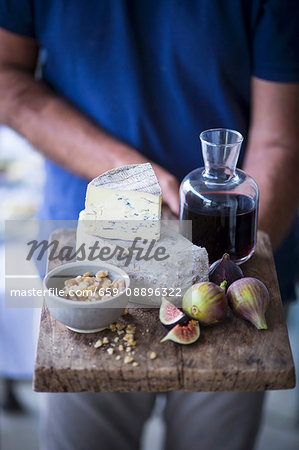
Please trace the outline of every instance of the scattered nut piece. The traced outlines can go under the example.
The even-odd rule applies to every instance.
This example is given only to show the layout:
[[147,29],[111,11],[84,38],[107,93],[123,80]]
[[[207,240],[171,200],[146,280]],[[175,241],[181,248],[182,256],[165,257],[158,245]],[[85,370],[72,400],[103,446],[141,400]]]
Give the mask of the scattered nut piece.
[[109,343],[109,339],[106,337],[104,337],[103,340],[103,344],[105,344]]
[[132,366],[133,365],[135,367],[139,366],[139,363],[137,362],[133,362]]
[[103,344],[102,340],[100,339],[98,339],[94,345],[94,348],[98,348],[102,346]]
[[126,331],[127,333],[132,334],[130,333],[134,334],[136,330],[136,326],[129,324],[128,326],[127,324]]
[[110,347],[110,348],[107,349],[107,353],[110,355],[112,355],[114,353],[114,349]]
[[117,330],[122,330],[126,327],[125,323],[118,321],[117,323],[116,321],[116,326]]
[[147,327],[146,332],[148,333],[150,331]]
[[109,325],[109,329],[114,332],[116,331],[116,325],[113,323]]
[[118,354],[115,358],[116,360],[120,360],[121,358],[120,354],[119,356]]
[[131,347],[129,345],[126,349],[126,352],[130,352],[131,351]]
[[123,351],[124,349],[123,345],[121,343],[118,347],[119,352],[120,351]]
[[119,337],[118,336],[114,338],[114,342],[117,343],[119,341]]
[[157,358],[157,356],[156,352],[151,352],[149,356],[150,359],[152,360],[156,358]]
[[125,309],[122,314],[124,316],[128,314],[128,310],[126,309]]
[[125,364],[131,363],[134,359],[132,356],[125,356],[124,361]]
[[124,337],[123,336],[123,340],[128,342],[129,343],[134,340],[134,335],[129,333],[126,333]]
[[117,334],[120,335],[124,334],[124,331],[122,330],[117,330]]

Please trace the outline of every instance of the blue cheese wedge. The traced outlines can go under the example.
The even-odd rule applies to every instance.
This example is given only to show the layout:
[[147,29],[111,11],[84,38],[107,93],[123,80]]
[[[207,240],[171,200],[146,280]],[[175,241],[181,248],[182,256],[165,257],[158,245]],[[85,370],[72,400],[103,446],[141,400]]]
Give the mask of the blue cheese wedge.
[[101,237],[115,239],[133,240],[137,237],[148,239],[159,239],[160,233],[160,225],[162,198],[162,194],[161,189],[154,171],[150,163],[131,165],[120,167],[106,172],[93,180],[88,184],[85,205],[85,210],[81,212],[80,219],[84,218],[88,222],[86,231]]

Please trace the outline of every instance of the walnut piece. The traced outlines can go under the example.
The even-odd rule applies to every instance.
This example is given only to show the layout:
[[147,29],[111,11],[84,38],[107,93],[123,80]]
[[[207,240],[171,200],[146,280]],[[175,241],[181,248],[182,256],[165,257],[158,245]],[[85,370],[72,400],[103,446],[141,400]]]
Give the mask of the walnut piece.
[[100,339],[98,339],[94,345],[94,348],[98,348],[102,346],[103,344],[102,340]]
[[126,364],[133,362],[134,358],[131,356],[125,356],[124,361],[125,365]]

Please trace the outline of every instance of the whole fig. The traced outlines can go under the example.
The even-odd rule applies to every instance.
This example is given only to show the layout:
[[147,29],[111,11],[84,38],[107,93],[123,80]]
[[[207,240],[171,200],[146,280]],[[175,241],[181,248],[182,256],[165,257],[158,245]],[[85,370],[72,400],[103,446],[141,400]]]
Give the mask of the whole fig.
[[270,299],[268,290],[264,284],[260,280],[250,277],[246,277],[238,280],[231,284],[227,291],[227,297],[229,305],[236,314],[249,321],[259,330],[268,328],[265,318],[265,312],[269,304]]
[[182,307],[184,312],[193,319],[198,320],[201,324],[206,325],[217,323],[226,317],[228,310],[226,295],[223,289],[211,282],[202,282],[192,285],[186,292],[182,301]]
[[[209,280],[214,283],[222,287],[226,284],[226,289],[235,281],[244,277],[243,273],[239,266],[234,262],[230,260],[230,257],[228,253],[225,253],[222,258],[216,261],[210,266],[209,273]],[[227,283],[222,283],[225,281]]]

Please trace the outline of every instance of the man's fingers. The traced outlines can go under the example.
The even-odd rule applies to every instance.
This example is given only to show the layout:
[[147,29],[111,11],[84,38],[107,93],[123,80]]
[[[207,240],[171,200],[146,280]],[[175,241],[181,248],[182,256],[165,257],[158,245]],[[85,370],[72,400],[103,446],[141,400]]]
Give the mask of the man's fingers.
[[160,166],[154,163],[151,163],[158,179],[162,192],[162,197],[163,203],[167,203],[173,214],[177,216],[179,215],[179,183],[175,177]]
[[169,207],[174,214],[178,216],[179,214],[179,184],[175,177],[166,172],[161,174],[158,178],[162,191],[162,196],[163,202],[168,204]]
[[178,190],[174,191],[168,191],[164,197],[163,195],[163,201],[168,204],[169,207],[174,215],[179,216],[179,197]]

